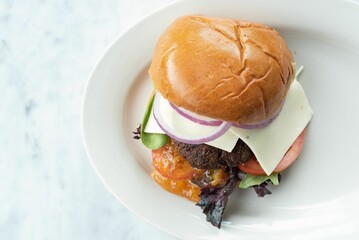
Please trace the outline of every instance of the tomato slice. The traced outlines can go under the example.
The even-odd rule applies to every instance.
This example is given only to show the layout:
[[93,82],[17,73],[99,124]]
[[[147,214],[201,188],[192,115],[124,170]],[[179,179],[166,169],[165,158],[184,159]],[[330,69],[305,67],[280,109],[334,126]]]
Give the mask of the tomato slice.
[[[282,172],[284,170],[288,167],[296,160],[302,149],[303,144],[305,136],[305,133],[306,129],[304,129],[300,135],[297,138],[288,150],[287,152],[282,159],[273,172],[276,173]],[[253,157],[248,161],[244,163],[239,166],[240,170],[246,173],[254,175],[266,175],[266,174],[260,165],[255,157]]]
[[166,145],[161,148],[156,150],[152,150],[152,164],[157,171],[164,177],[169,178],[175,180],[187,180],[191,179],[193,175],[197,170],[192,167],[179,153],[170,140]]

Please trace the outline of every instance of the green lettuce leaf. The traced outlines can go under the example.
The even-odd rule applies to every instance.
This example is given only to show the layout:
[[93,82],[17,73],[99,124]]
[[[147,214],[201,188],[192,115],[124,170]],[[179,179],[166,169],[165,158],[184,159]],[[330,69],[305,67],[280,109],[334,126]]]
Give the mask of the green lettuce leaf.
[[158,149],[165,145],[169,140],[170,138],[165,134],[152,133],[148,133],[144,132],[144,128],[145,129],[149,119],[153,105],[154,99],[155,94],[153,94],[146,110],[143,119],[141,126],[141,140],[144,145],[148,148],[152,150]]
[[260,185],[265,182],[269,180],[271,181],[273,185],[278,185],[279,183],[279,175],[278,173],[274,173],[268,176],[267,175],[263,176],[256,176],[248,174],[246,174],[245,178],[240,182],[239,187],[245,189],[249,187]]

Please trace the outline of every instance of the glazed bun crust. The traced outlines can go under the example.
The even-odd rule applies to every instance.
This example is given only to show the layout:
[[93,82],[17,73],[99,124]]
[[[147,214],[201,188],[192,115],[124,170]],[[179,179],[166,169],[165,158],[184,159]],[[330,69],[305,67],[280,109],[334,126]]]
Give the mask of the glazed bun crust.
[[160,38],[157,44],[149,71],[150,76],[157,90],[167,99],[174,104],[200,115],[240,124],[249,124],[262,121],[274,114],[283,104],[288,90],[294,78],[293,57],[285,41],[276,30],[264,25],[240,20],[206,17],[199,15],[180,17],[170,25]]

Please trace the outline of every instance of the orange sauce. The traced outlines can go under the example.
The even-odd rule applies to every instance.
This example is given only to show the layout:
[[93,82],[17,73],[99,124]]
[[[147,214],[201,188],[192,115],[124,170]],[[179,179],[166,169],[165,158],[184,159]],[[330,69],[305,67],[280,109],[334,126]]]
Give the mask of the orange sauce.
[[157,171],[155,170],[152,174],[152,178],[164,189],[172,193],[179,195],[188,199],[192,201],[197,202],[200,200],[199,193],[200,195],[200,188],[196,185],[191,182],[191,180],[175,180],[164,177]]

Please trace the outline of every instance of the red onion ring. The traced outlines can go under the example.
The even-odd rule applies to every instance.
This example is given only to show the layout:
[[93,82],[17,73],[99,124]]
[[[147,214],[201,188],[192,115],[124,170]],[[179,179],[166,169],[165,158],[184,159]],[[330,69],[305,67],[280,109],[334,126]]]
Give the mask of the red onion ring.
[[196,137],[186,136],[182,134],[177,132],[167,124],[163,118],[163,117],[160,110],[160,103],[161,97],[160,95],[156,93],[153,106],[153,115],[160,128],[170,137],[178,141],[189,144],[200,144],[212,141],[223,135],[224,133],[228,131],[232,124],[227,122],[223,122],[217,127],[215,131],[211,133],[206,136]]
[[221,125],[223,121],[212,119],[214,120],[209,120],[209,118],[205,119],[203,118],[199,118],[202,116],[196,115],[195,117],[195,114],[189,111],[179,107],[170,102],[169,102],[172,108],[175,110],[182,116],[193,122],[203,125],[210,126],[219,126]]
[[233,123],[232,126],[234,127],[246,129],[255,129],[262,128],[267,126],[271,123],[277,118],[280,113],[282,109],[284,104],[282,104],[278,110],[268,118],[264,120],[254,124],[237,124]]

